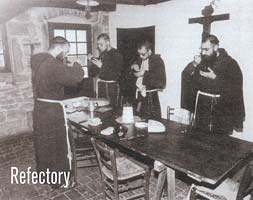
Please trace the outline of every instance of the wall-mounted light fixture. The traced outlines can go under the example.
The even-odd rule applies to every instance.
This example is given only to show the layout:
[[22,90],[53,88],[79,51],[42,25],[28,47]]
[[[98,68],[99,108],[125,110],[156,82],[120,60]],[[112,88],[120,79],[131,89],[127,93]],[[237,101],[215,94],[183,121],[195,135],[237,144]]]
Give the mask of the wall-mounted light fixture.
[[90,11],[91,13],[91,7],[98,6],[99,4],[97,1],[93,0],[77,0],[76,3],[80,5],[85,6],[85,16],[88,20],[91,16]]

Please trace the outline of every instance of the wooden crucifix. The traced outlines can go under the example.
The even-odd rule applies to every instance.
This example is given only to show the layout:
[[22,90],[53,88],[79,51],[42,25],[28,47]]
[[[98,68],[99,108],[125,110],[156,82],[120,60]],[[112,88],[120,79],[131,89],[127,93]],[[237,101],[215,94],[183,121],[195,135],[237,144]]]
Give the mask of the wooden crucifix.
[[[181,107],[186,109],[192,112],[194,112],[195,105],[196,91],[194,90],[195,86],[192,80],[191,76],[195,69],[193,66],[193,69],[190,62],[185,68],[183,72],[182,71],[181,88]],[[212,1],[210,5],[206,6],[202,9],[202,13],[203,17],[191,18],[189,20],[189,24],[191,24],[198,23],[203,25],[202,41],[206,36],[210,34],[211,30],[211,24],[216,21],[219,21],[228,20],[230,16],[229,14],[213,15],[212,15],[214,10],[213,9],[212,5],[214,1]],[[212,123],[209,128],[211,129],[212,127]]]
[[206,36],[210,34],[211,30],[211,23],[216,22],[214,21],[219,21],[228,20],[230,16],[229,14],[212,15],[213,11],[214,11],[212,5],[208,5],[210,6],[205,6],[205,7],[202,11],[202,13],[203,17],[191,18],[189,20],[189,24],[191,24],[198,23],[203,25],[202,41]]

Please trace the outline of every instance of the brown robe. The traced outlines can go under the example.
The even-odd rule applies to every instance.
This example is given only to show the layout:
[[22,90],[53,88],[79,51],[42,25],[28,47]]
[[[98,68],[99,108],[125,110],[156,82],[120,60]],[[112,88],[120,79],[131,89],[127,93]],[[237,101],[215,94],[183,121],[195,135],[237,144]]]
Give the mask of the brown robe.
[[95,77],[96,75],[100,79],[107,81],[113,81],[115,82],[111,83],[100,82],[98,86],[98,92],[97,96],[101,98],[106,98],[110,101],[110,105],[115,109],[116,109],[118,105],[119,93],[119,86],[118,82],[123,68],[123,59],[122,55],[115,49],[113,48],[108,51],[103,52],[100,56],[99,59],[101,59],[102,63],[103,63],[101,68],[100,69],[96,66],[92,64],[89,67],[89,76]]
[[[182,94],[181,103],[182,107],[192,111],[195,109],[195,100],[197,91],[199,90],[203,92],[214,94],[219,94],[221,98],[213,100],[216,103],[212,105],[213,107],[211,116],[214,127],[213,130],[218,133],[227,134],[232,133],[233,129],[238,131],[243,129],[243,124],[245,117],[245,112],[243,94],[243,76],[240,67],[236,61],[230,56],[228,54],[225,49],[219,48],[219,56],[212,61],[206,62],[204,64],[203,60],[198,66],[194,67],[190,65],[187,66],[182,75]],[[216,75],[216,77],[214,80],[201,76],[199,70],[206,71],[208,67],[212,69]],[[203,110],[199,113],[203,113],[204,109],[208,110],[207,105],[210,107],[210,103],[207,103],[212,101],[202,97],[200,105],[198,105],[199,110]],[[204,118],[210,118],[210,116],[206,117],[202,115],[200,118],[203,120],[210,120]],[[204,131],[207,127],[201,127]]]
[[[143,85],[145,85],[147,90],[158,89],[164,89],[166,86],[166,77],[165,66],[163,61],[160,56],[161,55],[153,54],[148,58],[149,60],[149,70],[144,72],[143,81]],[[136,102],[140,105],[139,109],[137,108],[137,112],[139,110],[139,111],[138,116],[139,114],[142,118],[149,119],[154,119],[159,120],[161,117],[161,110],[158,92],[154,92],[150,93],[147,93],[147,97],[139,97]],[[140,66],[142,62],[140,58],[136,63]]]
[[181,75],[181,108],[183,108],[190,111],[190,112],[194,113],[195,106],[195,102],[197,91],[197,85],[194,83],[193,78],[195,71],[196,68],[194,66],[192,62],[186,66]]
[[[32,56],[31,64],[32,66],[32,79],[34,94],[34,100],[35,102],[33,114],[33,123],[35,139],[35,150],[37,171],[45,171],[48,169],[52,172],[66,171],[70,171],[69,161],[67,157],[68,152],[67,145],[66,132],[63,107],[58,103],[49,103],[36,100],[39,98],[55,100],[63,100],[64,96],[64,86],[76,86],[82,79],[84,74],[81,66],[68,67],[48,53],[40,53]],[[58,185],[64,184],[62,181],[61,183],[57,184]]]

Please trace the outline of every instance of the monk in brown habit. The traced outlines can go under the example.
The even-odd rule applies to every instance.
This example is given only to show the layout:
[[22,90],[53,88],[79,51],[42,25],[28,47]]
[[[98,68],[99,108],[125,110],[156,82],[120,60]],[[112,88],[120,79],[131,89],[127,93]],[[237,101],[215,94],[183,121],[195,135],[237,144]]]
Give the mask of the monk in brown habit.
[[110,43],[110,39],[108,35],[104,33],[101,33],[97,38],[97,47],[98,49],[100,54],[98,58],[95,57],[91,55],[89,55],[89,59],[91,63],[89,67],[89,75],[93,77],[97,76],[96,92],[97,97],[103,98],[107,98],[110,102],[110,104],[115,110],[117,106],[119,98],[119,85],[118,81],[122,71],[123,65],[123,58],[121,54],[115,49],[111,47]]
[[152,43],[148,40],[144,39],[138,43],[138,52],[140,56],[139,58],[131,67],[134,72],[134,76],[136,77],[136,96],[137,106],[136,110],[137,110],[139,116],[143,118],[150,119],[155,119],[159,120],[161,117],[161,112],[160,103],[158,95],[158,91],[160,91],[164,89],[166,85],[166,79],[165,66],[163,61],[159,54],[153,54],[152,49]]
[[[34,94],[34,100],[35,102],[33,116],[33,121],[35,140],[35,144],[36,164],[38,172],[46,172],[48,168],[52,172],[69,172],[71,167],[70,160],[71,152],[69,152],[69,139],[66,133],[66,127],[63,108],[59,102],[64,99],[64,86],[75,86],[84,78],[84,72],[81,66],[76,62],[73,67],[69,67],[63,64],[63,59],[69,51],[70,45],[68,41],[64,38],[58,36],[52,39],[48,52],[40,53],[33,55],[31,60],[32,70],[32,79]],[[52,187],[57,187],[62,186],[69,187],[67,186],[62,176],[61,181],[52,184]]]
[[213,35],[209,35],[202,41],[201,52],[201,57],[196,57],[194,62],[190,63],[182,73],[182,91],[181,106],[195,113],[194,127],[203,131],[225,134],[231,134],[233,130],[240,131],[243,129],[243,123],[245,116],[245,111],[243,97],[243,78],[241,70],[237,62],[230,56],[228,54],[225,49],[219,48],[219,41],[217,37]]

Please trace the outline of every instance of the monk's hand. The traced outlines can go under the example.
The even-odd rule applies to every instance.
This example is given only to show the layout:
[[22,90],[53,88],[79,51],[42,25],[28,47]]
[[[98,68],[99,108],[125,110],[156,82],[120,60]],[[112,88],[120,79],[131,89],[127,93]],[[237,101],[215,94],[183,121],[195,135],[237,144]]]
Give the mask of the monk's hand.
[[136,72],[133,74],[137,77],[145,76],[144,75],[145,71],[138,71],[140,72]]
[[194,58],[193,62],[192,62],[194,67],[195,67],[200,64],[201,60],[201,56],[199,55],[198,55],[194,56]]
[[137,72],[140,70],[139,67],[139,65],[135,64],[134,63],[131,67],[131,69]]
[[216,74],[214,72],[211,68],[208,68],[208,72],[205,72],[200,70],[200,75],[207,78],[215,80],[214,79],[216,78]]
[[92,57],[91,62],[99,68],[101,68],[103,63],[102,62],[101,60],[94,58],[93,59]]
[[76,58],[74,61],[73,59],[72,66],[79,66],[83,63],[82,62],[80,58]]
[[87,56],[87,58],[90,62],[91,60],[94,56],[93,55],[89,53]]

